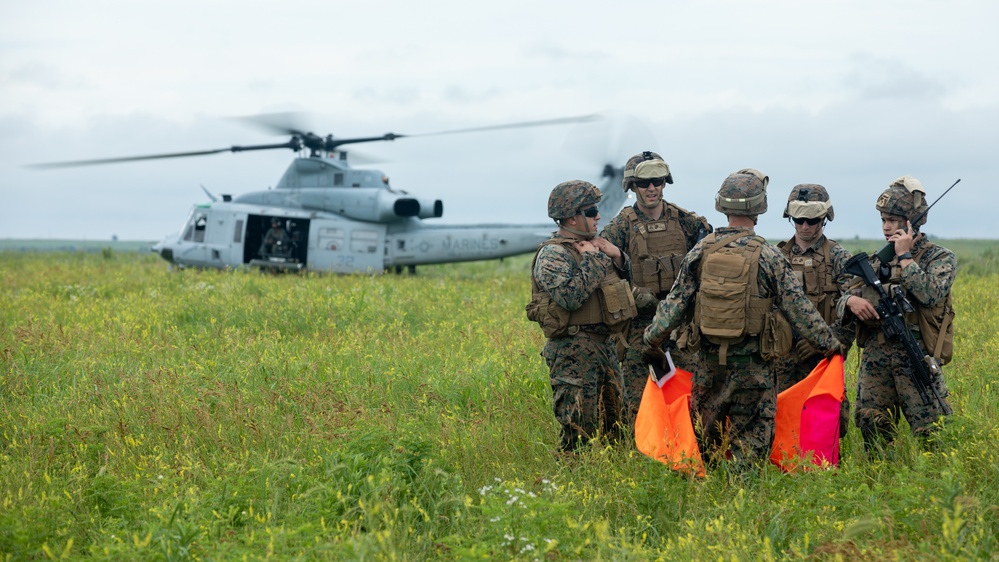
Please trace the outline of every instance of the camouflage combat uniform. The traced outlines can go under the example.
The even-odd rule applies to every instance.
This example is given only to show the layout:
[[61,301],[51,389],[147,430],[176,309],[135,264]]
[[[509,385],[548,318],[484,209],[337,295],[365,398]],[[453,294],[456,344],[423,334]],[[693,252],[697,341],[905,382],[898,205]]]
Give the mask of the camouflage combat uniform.
[[[719,347],[701,338],[702,369],[694,373],[691,401],[691,415],[699,429],[699,439],[702,452],[711,453],[728,440],[735,460],[746,461],[769,458],[774,436],[777,393],[771,363],[761,359],[759,337],[746,337],[743,341],[728,347],[726,366],[719,363]],[[757,281],[761,297],[773,298],[773,304],[803,336],[821,350],[838,349],[839,344],[833,333],[806,297],[789,264],[775,247],[764,242],[760,256]],[[699,268],[705,244],[703,239],[684,257],[676,282],[667,297],[660,302],[652,324],[646,329],[644,341],[651,344],[665,340],[672,329],[682,322],[688,309],[692,305],[700,283]],[[716,229],[718,239],[740,232],[745,234],[728,243],[726,247],[742,247],[756,238],[752,229],[739,227],[724,227]]]
[[[542,354],[549,368],[553,395],[552,402],[554,414],[561,427],[561,450],[573,451],[579,443],[595,436],[598,430],[604,434],[613,434],[620,419],[622,382],[615,342],[607,325],[602,323],[580,326],[575,334],[549,338],[544,347]],[[592,296],[609,270],[616,270],[613,260],[602,252],[580,253],[559,244],[547,244],[540,247],[532,273],[532,280],[562,308],[571,311],[579,309],[584,302]],[[624,268],[616,271],[621,278],[630,279],[630,260],[623,254]]]
[[280,227],[271,227],[265,234],[263,241],[258,253],[261,257],[266,258],[273,256],[282,257],[286,257],[290,254],[292,247],[292,240],[287,231]]
[[[818,237],[811,246],[802,250],[793,237],[789,240],[779,243],[778,247],[791,264],[807,298],[811,301],[840,342],[847,344],[853,341],[855,328],[851,325],[845,326],[838,322],[837,305],[841,294],[846,291],[852,276],[843,272],[845,263],[853,256],[837,242],[828,238],[823,234]],[[779,394],[805,378],[821,361],[824,357],[796,333],[794,340],[795,347],[790,354],[772,361]],[[840,436],[844,437],[848,428],[850,404],[844,393],[840,415]],[[829,263],[825,263],[827,255]]]
[[[846,302],[850,296],[862,296],[877,305],[876,297],[865,290],[861,281],[839,300],[838,307],[839,316],[845,320],[850,319],[857,323],[857,343],[863,350],[860,362],[855,421],[868,445],[881,438],[893,439],[901,414],[905,417],[914,433],[918,435],[926,435],[940,416],[950,415],[952,411],[946,399],[949,394],[942,376],[935,377],[933,385],[944,403],[943,410],[934,400],[926,406],[906,374],[910,363],[903,347],[896,342],[886,341],[879,322],[859,322],[847,313]],[[886,280],[882,274],[882,283],[887,286],[896,284],[904,288],[908,300],[917,310],[929,307],[941,307],[952,315],[949,302],[951,289],[956,275],[956,257],[950,250],[934,244],[919,235],[911,251],[915,261],[903,269],[899,269],[896,258],[889,264],[891,272]],[[907,315],[907,322],[924,352],[934,356],[934,350],[927,347],[920,334],[920,326]],[[881,264],[876,257],[871,257],[874,272],[879,272]]]
[[[711,232],[712,228],[705,218],[664,201],[663,213],[659,220],[654,220],[643,212],[641,206],[637,203],[618,214],[601,232],[601,236],[628,254],[635,269],[634,285],[652,291],[655,299],[648,307],[638,309],[638,315],[632,322],[628,335],[628,346],[622,359],[624,414],[625,423],[634,423],[648,377],[648,365],[641,359],[642,339],[644,331],[654,317],[656,304],[669,292],[683,257],[703,235]],[[648,225],[664,228],[668,235],[663,246],[673,247],[673,251],[665,255],[643,255],[639,241],[647,233]],[[674,350],[671,354],[676,366],[691,372],[697,371],[698,354]],[[660,275],[668,277],[659,279],[657,287],[646,287],[637,268],[650,267]]]

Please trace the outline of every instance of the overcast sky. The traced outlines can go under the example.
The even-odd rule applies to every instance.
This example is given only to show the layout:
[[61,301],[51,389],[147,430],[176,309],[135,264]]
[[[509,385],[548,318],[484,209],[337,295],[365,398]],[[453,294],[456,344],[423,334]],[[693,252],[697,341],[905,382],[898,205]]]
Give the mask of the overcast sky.
[[403,190],[444,200],[444,223],[544,222],[548,192],[560,181],[579,178],[596,182],[604,162],[622,163],[632,154],[648,148],[664,155],[676,179],[666,198],[723,225],[712,199],[726,174],[750,166],[770,174],[770,212],[762,217],[757,231],[768,237],[788,237],[793,230],[780,215],[790,189],[797,183],[819,183],[829,188],[837,216],[826,231],[833,238],[878,237],[881,228],[874,201],[893,179],[909,173],[923,181],[931,201],[959,177],[963,181],[931,212],[925,232],[944,237],[996,238],[994,181],[999,167],[999,5],[993,1],[764,1],[554,2],[334,1],[174,0],[167,2],[0,0],[0,238],[48,238],[154,240],[179,229],[191,205],[208,200],[201,188],[234,195],[274,186],[294,154],[285,150],[42,171],[24,168],[31,163],[187,151],[285,141],[232,117],[287,111],[309,113],[307,126],[316,133],[343,136],[414,133],[597,113],[608,116],[600,122],[538,129],[407,139],[358,147]]

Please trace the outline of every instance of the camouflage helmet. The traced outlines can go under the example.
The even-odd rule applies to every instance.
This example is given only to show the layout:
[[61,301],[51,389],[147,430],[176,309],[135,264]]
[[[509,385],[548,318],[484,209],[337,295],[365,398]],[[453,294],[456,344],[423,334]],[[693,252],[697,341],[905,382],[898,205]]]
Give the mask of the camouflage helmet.
[[750,174],[754,175],[758,178],[763,182],[764,189],[766,189],[768,185],[769,181],[769,177],[761,172],[755,169],[751,168],[743,168],[735,173],[742,174]]
[[[910,176],[902,176],[894,181],[879,197],[876,203],[876,209],[881,212],[905,218],[909,221],[913,221],[917,216],[928,208],[925,198],[925,190],[919,180]],[[926,223],[927,216],[925,213],[917,222],[913,222],[912,227],[917,228]]]
[[638,178],[654,178],[665,177],[666,183],[673,184],[673,180],[669,166],[659,154],[649,151],[645,151],[629,158],[624,168],[623,177],[623,187],[625,191],[629,191],[633,179]]
[[784,218],[797,218],[802,219],[825,218],[832,222],[834,218],[834,211],[826,188],[818,184],[800,184],[791,189],[783,215]]
[[715,206],[716,210],[726,215],[756,216],[767,212],[766,183],[757,174],[749,173],[735,173],[730,175],[724,180],[716,198]]
[[598,203],[602,196],[600,190],[591,183],[580,180],[573,180],[558,184],[551,192],[548,203],[548,214],[552,219],[559,220],[570,218],[578,214],[581,209]]

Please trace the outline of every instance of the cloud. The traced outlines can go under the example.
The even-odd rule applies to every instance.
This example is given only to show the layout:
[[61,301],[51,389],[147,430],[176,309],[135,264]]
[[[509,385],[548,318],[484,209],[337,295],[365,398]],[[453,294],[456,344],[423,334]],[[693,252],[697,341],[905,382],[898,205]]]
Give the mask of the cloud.
[[919,99],[930,100],[942,98],[947,92],[946,84],[899,60],[880,57],[865,53],[860,53],[850,56],[852,68],[844,77],[843,84],[849,90],[857,92],[861,99],[875,100],[880,99]]
[[65,73],[58,67],[42,63],[29,63],[15,68],[6,74],[2,81],[8,85],[36,87],[48,90],[75,89],[85,88],[89,83],[82,77]]
[[527,59],[538,57],[544,58],[552,62],[565,62],[569,61],[578,62],[590,62],[609,61],[611,58],[608,54],[601,51],[590,49],[569,48],[551,43],[546,42],[542,43],[535,43],[529,46],[524,49],[524,54]]
[[[818,182],[830,188],[837,211],[835,235],[876,234],[871,201],[895,176],[915,174],[932,192],[959,177],[964,181],[933,212],[930,231],[944,236],[993,236],[984,217],[999,132],[999,78],[990,63],[999,41],[992,29],[997,3],[981,1],[946,10],[932,1],[895,5],[873,2],[668,2],[608,11],[605,4],[582,1],[569,10],[555,3],[519,2],[500,4],[306,2],[294,10],[232,1],[204,9],[196,2],[165,5],[94,6],[56,0],[56,4],[17,3],[0,18],[0,100],[0,190],[0,236],[118,234],[123,238],[151,238],[177,227],[191,204],[204,201],[199,183],[218,193],[242,194],[274,185],[293,156],[284,150],[116,165],[42,174],[20,167],[30,162],[110,157],[279,142],[288,139],[243,128],[222,117],[294,109],[327,112],[327,117],[302,128],[344,137],[427,132],[614,110],[634,116],[650,134],[616,136],[609,124],[572,127],[405,139],[360,147],[389,162],[378,166],[399,188],[445,201],[444,222],[544,222],[547,194],[558,181],[575,178],[597,181],[602,164],[649,148],[666,156],[677,181],[667,195],[682,206],[723,222],[713,210],[713,194],[727,173],[749,165],[770,174],[777,203],[795,183]],[[760,232],[784,236],[789,225],[774,212],[761,219]],[[637,30],[646,22],[657,22],[652,33]],[[885,20],[906,36],[889,35]]]
[[416,87],[394,86],[385,88],[366,87],[355,90],[352,97],[356,101],[360,103],[368,103],[373,102],[377,103],[401,106],[411,106],[422,98],[422,92]]
[[499,97],[502,91],[499,87],[490,87],[475,89],[468,88],[460,85],[453,84],[444,88],[442,95],[442,99],[447,102],[461,103],[465,104],[479,102],[492,99]]

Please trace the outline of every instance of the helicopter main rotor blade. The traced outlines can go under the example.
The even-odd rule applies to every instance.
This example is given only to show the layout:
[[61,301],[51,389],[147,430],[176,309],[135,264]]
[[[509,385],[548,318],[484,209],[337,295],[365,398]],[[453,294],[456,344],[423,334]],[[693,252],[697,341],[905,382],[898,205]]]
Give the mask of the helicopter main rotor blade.
[[403,134],[387,133],[381,136],[346,138],[327,137],[324,146],[324,150],[334,150],[341,145],[380,141],[393,141],[399,138],[436,136],[518,128],[536,127],[598,120],[602,117],[597,114],[515,123],[441,131],[427,133]]
[[315,120],[310,114],[302,112],[276,112],[253,115],[231,117],[230,119],[237,120],[267,131],[273,133],[292,135],[304,135],[309,128],[303,124]]
[[314,157],[321,151],[331,152],[344,145],[369,142],[392,141],[398,138],[434,136],[554,125],[592,121],[602,118],[598,114],[514,123],[414,134],[402,134],[388,133],[377,136],[346,138],[337,138],[332,135],[322,137],[311,132],[304,132],[291,122],[296,114],[271,114],[250,118],[244,118],[276,131],[293,135],[289,141],[283,143],[260,145],[242,146],[196,151],[70,161],[31,164],[25,167],[36,169],[55,169],[119,163],[209,155],[227,152],[237,152],[283,148],[299,151],[308,148]]
[[544,126],[594,121],[601,119],[601,115],[597,114],[588,115],[533,121],[477,127],[443,131],[427,133],[404,135],[395,135],[398,137],[410,136],[409,137],[433,136],[468,133],[495,130]]
[[54,169],[129,162],[162,159],[177,158],[216,154],[226,152],[236,152],[282,148],[297,150],[301,148],[301,140],[296,137],[290,141],[278,144],[242,146],[233,146],[226,148],[187,152],[146,155],[86,160],[56,162],[32,164],[26,167],[35,169]]

